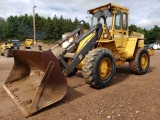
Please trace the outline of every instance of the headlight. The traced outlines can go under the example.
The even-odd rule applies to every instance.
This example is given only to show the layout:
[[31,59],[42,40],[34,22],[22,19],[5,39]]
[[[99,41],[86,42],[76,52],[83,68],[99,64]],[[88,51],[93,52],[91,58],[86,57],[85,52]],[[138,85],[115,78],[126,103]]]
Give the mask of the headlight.
[[104,34],[104,35],[105,40],[108,36],[108,34]]

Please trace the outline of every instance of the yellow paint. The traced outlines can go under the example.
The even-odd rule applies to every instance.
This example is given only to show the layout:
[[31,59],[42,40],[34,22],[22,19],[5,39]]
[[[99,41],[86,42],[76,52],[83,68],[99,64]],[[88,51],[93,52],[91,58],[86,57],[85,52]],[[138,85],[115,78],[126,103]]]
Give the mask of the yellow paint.
[[14,45],[11,43],[6,43],[8,44],[2,43],[0,46],[1,49],[3,50],[7,49],[4,47],[7,46],[7,48],[10,48]]
[[141,68],[144,69],[147,67],[148,63],[149,59],[148,61],[148,56],[145,54],[143,54],[140,61],[141,63]]
[[[83,50],[83,48],[86,44],[87,43],[88,43],[95,34],[95,32],[92,33],[86,37],[86,38],[81,41],[79,45],[77,50],[76,51],[77,54],[82,48]],[[77,67],[77,69],[82,70],[83,60],[81,62]]]
[[136,32],[131,32],[130,35],[130,37],[135,37],[139,39],[143,39],[144,41],[144,34],[143,34]]
[[123,64],[127,61],[123,60],[119,60],[121,61],[116,61],[116,65],[119,66],[125,65]]
[[139,40],[138,43],[138,47],[144,47],[144,40]]
[[135,49],[137,41],[137,38],[128,38],[128,40],[124,42],[128,42],[126,44],[126,48],[125,46],[124,51],[123,58],[126,59],[133,57],[133,56]]
[[108,9],[108,5],[109,6],[113,9],[120,9],[124,11],[128,11],[129,9],[115,4],[110,3],[99,7],[98,7],[88,10],[88,14],[89,12],[91,14],[96,12],[100,9],[103,10]]
[[32,46],[34,42],[33,39],[26,39],[25,42],[25,47],[31,47],[31,44]]
[[154,50],[153,50],[149,48],[148,49],[149,55],[152,56],[154,55]]
[[83,50],[83,47],[87,44],[85,43],[89,43],[87,42],[91,40],[91,39],[95,34],[95,32],[94,32],[90,34],[80,42],[80,43],[77,50],[76,51],[77,54],[82,48]]
[[99,76],[100,76],[102,80],[106,80],[106,78],[108,78],[111,73],[112,67],[112,65],[110,64],[112,64],[110,60],[107,58],[105,58],[101,60],[99,64],[99,69],[98,70]]

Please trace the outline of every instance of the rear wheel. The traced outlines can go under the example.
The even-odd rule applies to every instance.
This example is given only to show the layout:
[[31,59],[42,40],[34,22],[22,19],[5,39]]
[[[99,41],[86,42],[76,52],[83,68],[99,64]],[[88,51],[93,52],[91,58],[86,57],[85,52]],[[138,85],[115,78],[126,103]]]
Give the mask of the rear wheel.
[[101,88],[103,88],[110,84],[114,76],[116,69],[115,64],[115,60],[110,50],[103,48],[96,48],[98,49],[94,49],[88,53],[85,57],[82,68],[82,73],[86,82],[92,86],[92,87],[100,89]]
[[132,73],[141,75],[146,73],[148,71],[150,62],[150,58],[148,50],[145,48],[139,48],[136,53],[135,58],[135,59],[130,62],[129,65],[130,69]]

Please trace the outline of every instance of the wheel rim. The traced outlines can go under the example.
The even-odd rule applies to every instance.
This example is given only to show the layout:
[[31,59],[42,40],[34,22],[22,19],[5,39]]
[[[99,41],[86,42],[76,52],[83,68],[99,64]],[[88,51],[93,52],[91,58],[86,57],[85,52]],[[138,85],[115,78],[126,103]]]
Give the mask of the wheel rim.
[[143,54],[141,58],[141,68],[144,69],[147,67],[148,63],[148,56],[145,54]]
[[100,61],[99,68],[99,75],[102,80],[106,80],[106,78],[108,78],[111,73],[112,67],[110,60],[108,58],[104,58]]

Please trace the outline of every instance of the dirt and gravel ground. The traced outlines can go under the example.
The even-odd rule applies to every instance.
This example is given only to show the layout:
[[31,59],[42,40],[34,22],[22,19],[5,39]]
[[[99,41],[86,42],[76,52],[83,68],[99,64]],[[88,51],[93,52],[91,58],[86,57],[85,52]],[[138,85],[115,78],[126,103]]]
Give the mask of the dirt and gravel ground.
[[[48,107],[42,110],[33,116],[28,118],[24,118],[19,111],[11,99],[4,90],[2,86],[8,75],[14,62],[13,57],[7,58],[3,56],[0,56],[0,120],[26,120],[24,119],[33,120],[108,120],[112,119],[115,120],[159,120],[160,118],[160,62],[159,64],[160,58],[160,51],[155,51],[155,55],[151,57],[150,68],[147,74],[141,76],[132,74],[130,73],[129,68],[127,64],[122,67],[117,67],[117,71],[112,83],[109,87],[99,90],[93,89],[87,84],[85,82],[80,72],[76,74],[76,76],[67,78],[69,87],[68,92],[64,98],[59,102]],[[45,46],[46,50],[48,46]]]

